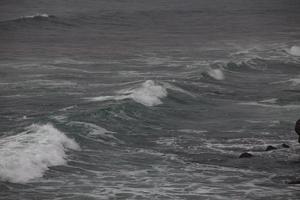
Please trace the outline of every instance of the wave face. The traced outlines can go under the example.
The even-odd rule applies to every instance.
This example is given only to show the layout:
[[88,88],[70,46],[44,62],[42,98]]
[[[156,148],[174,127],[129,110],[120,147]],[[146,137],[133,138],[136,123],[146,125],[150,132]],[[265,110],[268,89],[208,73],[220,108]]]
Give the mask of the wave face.
[[26,132],[0,139],[0,179],[3,181],[8,181],[16,183],[25,183],[35,178],[42,177],[45,171],[52,166],[63,165],[67,162],[66,157],[67,159],[66,151],[70,149],[73,150],[79,150],[79,145],[73,140],[69,138],[62,132],[57,129],[50,124],[40,125],[34,124],[27,128]]

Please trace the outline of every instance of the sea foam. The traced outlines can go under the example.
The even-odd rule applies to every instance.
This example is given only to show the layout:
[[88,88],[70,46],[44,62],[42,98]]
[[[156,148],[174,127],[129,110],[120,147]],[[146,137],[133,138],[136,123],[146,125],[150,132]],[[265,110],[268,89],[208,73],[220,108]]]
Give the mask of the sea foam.
[[164,86],[157,84],[152,80],[147,80],[138,87],[131,89],[122,90],[117,93],[120,95],[110,96],[104,96],[89,98],[90,101],[99,101],[116,100],[131,99],[138,103],[142,104],[146,106],[153,106],[157,105],[162,104],[162,103],[161,99],[167,96],[167,90]]
[[0,180],[18,183],[25,183],[35,178],[42,177],[44,173],[48,168],[48,167],[66,164],[66,151],[69,149],[76,150],[80,149],[79,145],[73,140],[69,138],[63,133],[50,124],[40,125],[34,124],[27,128],[27,130],[16,135],[7,137],[0,139]]

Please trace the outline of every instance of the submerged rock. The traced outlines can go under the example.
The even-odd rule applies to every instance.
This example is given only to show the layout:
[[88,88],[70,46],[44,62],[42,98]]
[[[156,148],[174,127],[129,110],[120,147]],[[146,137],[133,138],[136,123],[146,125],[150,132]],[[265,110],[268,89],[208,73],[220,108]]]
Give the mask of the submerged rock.
[[248,158],[253,157],[253,155],[247,152],[242,153],[239,157],[240,158]]
[[284,143],[281,145],[283,148],[290,148],[290,146]]
[[268,146],[267,147],[265,151],[271,151],[277,149],[276,147],[270,145]]

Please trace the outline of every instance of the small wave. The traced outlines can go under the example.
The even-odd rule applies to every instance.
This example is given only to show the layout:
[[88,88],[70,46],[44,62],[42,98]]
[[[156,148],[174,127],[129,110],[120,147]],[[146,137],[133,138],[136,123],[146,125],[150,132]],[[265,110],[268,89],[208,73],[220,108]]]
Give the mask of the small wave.
[[142,104],[146,106],[155,106],[163,103],[162,102],[161,99],[167,96],[167,92],[166,88],[161,85],[156,84],[153,80],[148,80],[143,83],[140,87],[132,89],[122,90],[118,92],[121,95],[111,96],[104,96],[89,98],[88,97],[89,101],[101,101],[114,100],[118,100],[131,99],[138,103]]
[[113,135],[115,132],[110,131],[106,129],[96,125],[92,123],[76,121],[73,121],[69,123],[69,125],[74,126],[82,127],[86,129],[84,130],[87,131],[89,136],[93,137],[94,138],[98,138],[104,143],[113,145],[116,143],[114,142],[123,143],[119,139],[113,136]]
[[76,150],[80,149],[79,145],[73,140],[69,138],[63,133],[50,124],[41,125],[33,124],[25,131],[14,136],[5,137],[0,140],[0,180],[18,183],[25,183],[35,178],[42,177],[45,171],[51,166],[62,165],[66,163],[66,151],[69,149]]
[[290,50],[289,51],[290,54],[294,56],[300,56],[300,46],[292,46]]

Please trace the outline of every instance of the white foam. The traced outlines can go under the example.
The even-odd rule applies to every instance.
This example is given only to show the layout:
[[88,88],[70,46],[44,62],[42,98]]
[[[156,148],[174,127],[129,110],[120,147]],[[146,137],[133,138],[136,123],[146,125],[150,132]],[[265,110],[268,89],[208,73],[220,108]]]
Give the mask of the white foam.
[[300,56],[300,46],[292,46],[289,52],[291,55],[296,56]]
[[44,173],[50,166],[54,166],[66,164],[66,152],[68,149],[79,150],[80,148],[78,144],[73,140],[69,138],[62,132],[57,129],[51,124],[41,125],[34,124],[27,128],[27,130],[16,135],[3,138],[0,141],[0,180],[18,183],[25,183],[35,178],[42,177]]
[[116,100],[131,99],[138,103],[142,104],[146,106],[153,106],[157,105],[162,104],[162,103],[161,99],[167,96],[167,92],[166,88],[161,85],[157,84],[153,81],[151,80],[147,80],[139,87],[131,89],[122,90],[117,93],[121,95],[111,96],[101,96],[99,97],[87,98],[91,101],[99,101]]
[[223,71],[220,69],[209,69],[207,72],[208,75],[216,80],[224,80],[225,78]]

